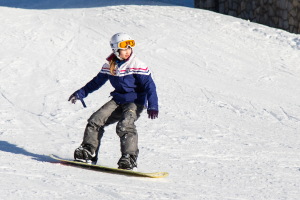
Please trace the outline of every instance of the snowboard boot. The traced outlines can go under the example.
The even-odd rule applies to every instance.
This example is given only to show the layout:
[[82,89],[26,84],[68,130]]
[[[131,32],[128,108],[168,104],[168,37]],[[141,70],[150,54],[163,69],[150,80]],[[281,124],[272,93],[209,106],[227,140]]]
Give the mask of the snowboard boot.
[[136,170],[137,168],[137,156],[126,154],[122,154],[122,156],[119,160],[118,163],[119,167],[117,168],[121,169],[132,170]]
[[83,144],[85,145],[82,145],[76,149],[75,148],[74,157],[75,161],[85,162],[91,164],[96,164],[97,162],[97,157],[96,148],[91,145],[87,144]]

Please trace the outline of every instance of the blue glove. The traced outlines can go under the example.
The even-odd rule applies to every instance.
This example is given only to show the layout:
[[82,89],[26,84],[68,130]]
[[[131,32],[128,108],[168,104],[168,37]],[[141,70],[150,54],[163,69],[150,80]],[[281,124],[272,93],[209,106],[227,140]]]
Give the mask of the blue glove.
[[77,91],[75,92],[70,96],[68,101],[71,101],[71,103],[75,104],[77,100],[80,100],[83,106],[86,107],[85,103],[81,97],[80,96],[78,92]]
[[158,111],[154,110],[149,110],[147,111],[148,115],[148,119],[149,118],[153,119],[158,118]]
[[75,104],[78,99],[77,98],[75,95],[75,93],[73,93],[69,98],[68,102],[69,101],[71,101],[71,103]]

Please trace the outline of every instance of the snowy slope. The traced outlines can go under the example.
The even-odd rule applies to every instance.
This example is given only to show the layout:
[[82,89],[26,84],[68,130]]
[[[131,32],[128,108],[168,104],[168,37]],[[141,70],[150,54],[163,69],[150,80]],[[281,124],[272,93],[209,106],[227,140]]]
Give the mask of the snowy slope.
[[[0,158],[0,199],[189,199],[298,199],[300,194],[300,139],[300,65],[300,36],[239,19],[203,10],[152,1],[132,0],[125,2],[118,0],[107,1],[89,0],[84,2],[77,0],[38,0],[10,1],[0,0]],[[151,69],[157,86],[160,107],[159,120],[148,120],[145,112],[137,123],[140,153],[138,161],[140,171],[166,171],[171,174],[165,179],[146,179],[91,171],[52,163],[47,154],[52,153],[67,158],[72,158],[74,150],[81,142],[87,118],[103,104],[108,101],[112,87],[108,84],[86,98],[87,109],[80,104],[72,105],[67,101],[70,94],[81,87],[98,73],[106,57],[110,54],[109,39],[115,32],[126,32],[136,39],[137,45],[134,51]],[[115,166],[120,156],[118,139],[114,126],[109,126],[103,138],[98,164]]]

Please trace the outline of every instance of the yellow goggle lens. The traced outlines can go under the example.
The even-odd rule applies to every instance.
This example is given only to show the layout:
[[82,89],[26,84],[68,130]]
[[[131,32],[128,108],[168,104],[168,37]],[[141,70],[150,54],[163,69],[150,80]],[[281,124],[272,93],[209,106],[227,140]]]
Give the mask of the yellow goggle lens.
[[135,41],[133,40],[125,40],[127,41],[123,41],[119,43],[119,48],[123,48],[122,49],[129,47],[127,46],[134,47],[135,45]]

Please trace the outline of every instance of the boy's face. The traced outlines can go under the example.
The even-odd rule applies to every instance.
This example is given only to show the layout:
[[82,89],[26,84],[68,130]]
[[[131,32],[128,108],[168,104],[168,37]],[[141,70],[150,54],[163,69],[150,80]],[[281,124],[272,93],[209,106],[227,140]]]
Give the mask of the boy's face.
[[127,49],[120,49],[119,51],[119,55],[120,53],[119,57],[126,60],[127,59],[128,59],[132,52],[132,50],[129,46]]

